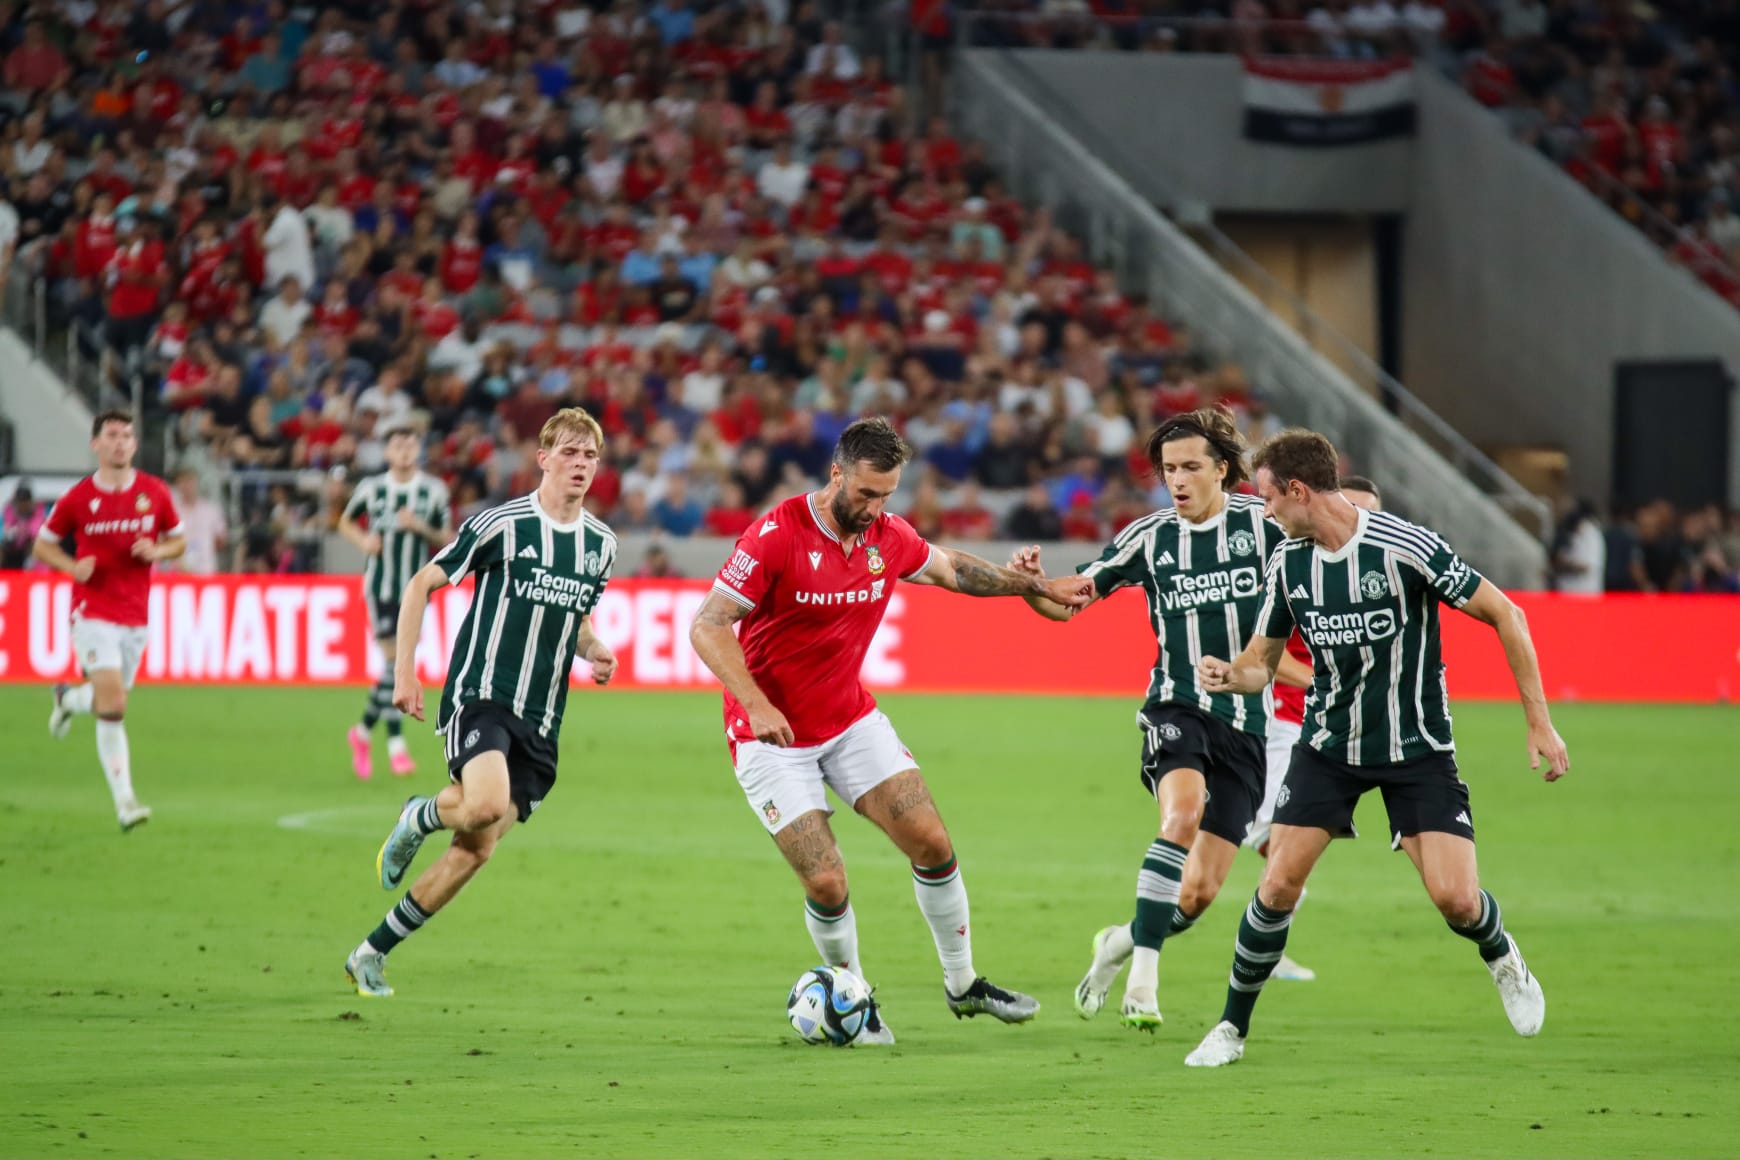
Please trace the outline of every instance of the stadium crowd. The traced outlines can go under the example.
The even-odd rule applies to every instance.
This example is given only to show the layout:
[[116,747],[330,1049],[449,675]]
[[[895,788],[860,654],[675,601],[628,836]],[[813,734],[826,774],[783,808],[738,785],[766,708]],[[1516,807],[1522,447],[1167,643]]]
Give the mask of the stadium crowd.
[[[1275,424],[1237,367],[1208,365],[1185,333],[1086,261],[1078,240],[1008,197],[977,145],[955,139],[940,119],[912,126],[901,91],[805,3],[776,22],[763,6],[692,8],[683,0],[566,10],[535,2],[286,5],[33,3],[0,42],[13,105],[0,162],[20,223],[21,260],[50,284],[56,310],[103,336],[115,375],[144,377],[148,405],[174,428],[178,464],[203,476],[257,472],[241,556],[250,570],[304,567],[344,486],[381,466],[383,434],[406,423],[427,429],[429,469],[449,480],[459,517],[532,485],[536,433],[557,406],[579,402],[601,418],[611,446],[588,503],[618,530],[736,535],[757,512],[822,477],[835,434],[860,413],[892,414],[921,457],[908,514],[927,535],[1100,539],[1158,502],[1139,436],[1165,415],[1219,400],[1259,436]],[[329,496],[309,496],[274,471],[326,472]]]

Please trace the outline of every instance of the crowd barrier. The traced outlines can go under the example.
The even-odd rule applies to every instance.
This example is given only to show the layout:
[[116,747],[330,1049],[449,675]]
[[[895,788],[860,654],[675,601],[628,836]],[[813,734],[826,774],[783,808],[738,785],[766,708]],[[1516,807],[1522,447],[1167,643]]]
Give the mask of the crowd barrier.
[[[1141,596],[1125,591],[1066,625],[1042,620],[1013,600],[973,599],[903,584],[891,596],[884,622],[861,672],[870,688],[933,693],[1037,693],[1135,696],[1143,689],[1155,646]],[[380,662],[371,641],[357,578],[342,576],[159,578],[152,591],[149,642],[140,678],[146,683],[316,685],[359,684],[376,679]],[[1528,614],[1550,699],[1724,703],[1740,692],[1740,597],[1621,595],[1585,598],[1523,592],[1515,597]],[[622,580],[613,582],[594,611],[595,628],[621,659],[618,687],[652,689],[716,687],[688,644],[687,627],[709,589],[707,580]],[[77,672],[70,639],[71,581],[44,573],[0,573],[0,682],[42,682],[73,679]],[[1485,626],[1446,610],[1443,637],[1451,694],[1458,699],[1511,699],[1516,694],[1498,640]],[[446,656],[470,597],[469,585],[435,594],[417,654],[422,677],[430,686],[444,679]]]

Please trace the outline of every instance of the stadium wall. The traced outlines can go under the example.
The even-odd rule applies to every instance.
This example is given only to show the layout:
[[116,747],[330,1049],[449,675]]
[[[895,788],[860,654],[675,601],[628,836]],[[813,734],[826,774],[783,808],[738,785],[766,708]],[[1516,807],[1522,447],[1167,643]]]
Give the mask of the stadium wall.
[[[1144,687],[1154,648],[1143,599],[1133,592],[1121,593],[1069,625],[1041,620],[1011,600],[976,600],[905,584],[892,594],[884,622],[861,672],[872,689],[935,693],[1042,693],[1134,697]],[[253,577],[161,578],[152,591],[150,639],[142,673],[144,683],[354,685],[374,681],[379,669],[355,576]],[[1540,654],[1548,696],[1554,700],[1727,703],[1740,693],[1740,598],[1713,596],[1613,596],[1584,598],[1519,592]],[[709,582],[624,579],[611,584],[594,613],[595,628],[622,660],[618,685],[647,689],[703,689],[717,686],[688,644],[687,628],[709,587]],[[54,575],[0,572],[0,682],[45,682],[76,678],[70,635],[71,582]],[[1511,700],[1515,691],[1498,642],[1485,625],[1446,612],[1443,639],[1451,692],[1459,700]],[[435,594],[417,657],[424,682],[438,683],[471,592],[466,586]]]
[[[1568,451],[1573,490],[1604,504],[1611,494],[1615,363],[1626,359],[1715,358],[1740,374],[1740,315],[1686,271],[1671,264],[1649,239],[1590,196],[1555,164],[1509,138],[1503,123],[1448,82],[1422,68],[1417,80],[1421,132],[1414,146],[1413,192],[1404,232],[1402,378],[1424,402],[1482,448],[1539,445]],[[1735,457],[1730,498],[1740,504],[1740,457]],[[1740,444],[1740,408],[1734,408],[1735,440]]]
[[1253,142],[1244,138],[1244,70],[1235,56],[1124,54],[1080,51],[1021,50],[1009,54],[1016,64],[1050,90],[1041,103],[1066,105],[1127,149],[1120,159],[1107,158],[1145,195],[1164,204],[1177,200],[1201,202],[1216,212],[1341,213],[1398,212],[1408,207],[1413,141],[1404,138],[1328,150]]

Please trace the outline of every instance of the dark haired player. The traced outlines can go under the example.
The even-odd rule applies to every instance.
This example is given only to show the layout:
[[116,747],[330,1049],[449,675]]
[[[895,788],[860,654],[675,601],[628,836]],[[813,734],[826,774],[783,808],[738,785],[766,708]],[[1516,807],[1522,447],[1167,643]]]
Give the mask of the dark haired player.
[[384,443],[388,471],[360,480],[339,521],[338,531],[366,555],[363,581],[365,607],[383,666],[362,717],[347,733],[356,777],[366,780],[372,775],[371,732],[377,723],[385,721],[390,768],[395,775],[406,776],[416,769],[403,736],[402,714],[393,704],[393,661],[401,595],[415,574],[451,539],[448,488],[442,480],[419,470],[422,437],[411,427],[398,427],[386,432]]
[[[805,887],[805,924],[823,961],[863,974],[845,869],[828,818],[827,788],[881,828],[911,862],[916,895],[943,966],[946,1000],[957,1017],[987,1013],[1004,1022],[1025,1022],[1039,1010],[1034,998],[996,986],[977,974],[972,960],[968,900],[950,838],[913,757],[857,676],[898,579],[977,596],[1044,595],[1065,606],[1086,603],[1092,584],[1079,576],[1046,581],[951,549],[932,547],[901,518],[883,511],[912,452],[888,421],[864,418],[841,433],[824,489],[783,502],[743,533],[691,626],[691,643],[724,686],[724,722],[736,776],[751,807]],[[893,1043],[892,1035],[876,1011],[860,1043]]]
[[[152,810],[137,800],[131,778],[130,749],[123,721],[127,701],[146,647],[152,564],[181,557],[187,546],[171,489],[160,479],[132,467],[138,444],[132,415],[113,410],[94,417],[91,446],[99,464],[96,472],[73,485],[57,502],[33,546],[33,558],[74,579],[71,634],[76,658],[87,679],[77,686],[56,685],[49,727],[54,738],[66,737],[74,715],[95,713],[97,750],[123,833],[150,819]],[[60,544],[70,535],[76,543],[70,556]]]
[[1553,728],[1526,619],[1507,597],[1459,558],[1439,535],[1395,516],[1355,507],[1340,491],[1335,448],[1319,433],[1289,429],[1268,440],[1254,458],[1257,487],[1268,511],[1290,536],[1271,560],[1256,632],[1232,661],[1205,655],[1198,668],[1202,686],[1218,693],[1241,695],[1268,686],[1296,626],[1312,652],[1313,678],[1303,739],[1296,747],[1277,803],[1264,878],[1240,922],[1223,1017],[1185,1061],[1189,1066],[1218,1067],[1240,1060],[1257,997],[1285,949],[1288,927],[1307,878],[1333,837],[1352,833],[1355,806],[1369,789],[1382,791],[1393,844],[1411,857],[1434,904],[1455,933],[1476,943],[1516,1033],[1533,1037],[1544,1023],[1545,996],[1503,924],[1499,903],[1479,885],[1468,788],[1458,776],[1439,641],[1438,603],[1447,603],[1496,629],[1524,705],[1530,763],[1553,782],[1570,768],[1565,744]]
[[[1095,1017],[1126,958],[1131,964],[1120,1014],[1124,1026],[1152,1033],[1163,1022],[1157,999],[1158,958],[1164,938],[1193,924],[1216,896],[1255,817],[1264,790],[1264,740],[1274,706],[1267,686],[1244,696],[1208,692],[1197,679],[1197,661],[1249,638],[1262,593],[1265,561],[1284,537],[1278,526],[1264,518],[1260,499],[1231,492],[1245,477],[1243,441],[1227,412],[1207,407],[1166,421],[1149,437],[1148,458],[1166,485],[1175,503],[1128,525],[1082,573],[1094,581],[1096,602],[1128,585],[1143,589],[1159,651],[1137,723],[1143,737],[1140,779],[1159,807],[1158,835],[1144,855],[1136,884],[1135,920],[1105,928],[1094,937],[1094,961],[1075,992],[1075,1007],[1083,1018]],[[1029,597],[1033,609],[1052,619],[1068,619],[1078,611]],[[1017,554],[1016,567],[1038,571],[1038,550]],[[1292,662],[1282,678],[1308,682],[1309,670]]]

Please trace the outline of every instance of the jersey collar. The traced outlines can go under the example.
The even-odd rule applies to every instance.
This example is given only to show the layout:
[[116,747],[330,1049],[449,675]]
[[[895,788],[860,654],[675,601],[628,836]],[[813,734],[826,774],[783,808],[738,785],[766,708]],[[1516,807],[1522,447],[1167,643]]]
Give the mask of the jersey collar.
[[565,524],[559,522],[542,507],[537,491],[535,490],[530,496],[532,507],[542,522],[555,531],[571,532],[581,528],[585,519],[585,512],[583,507],[580,514],[574,521]]
[[1321,545],[1314,542],[1313,549],[1319,559],[1329,563],[1336,563],[1348,558],[1362,539],[1368,524],[1370,513],[1367,509],[1356,507],[1357,517],[1356,528],[1346,543],[1339,549],[1334,552],[1328,552]]
[[826,536],[844,549],[844,545],[837,534],[832,530],[822,517],[815,504],[815,493],[806,493],[806,505],[809,512],[818,529]]
[[95,473],[91,476],[91,482],[96,489],[107,494],[121,494],[126,492],[134,486],[138,479],[138,469],[130,469],[127,479],[119,486],[111,489],[103,484]]

